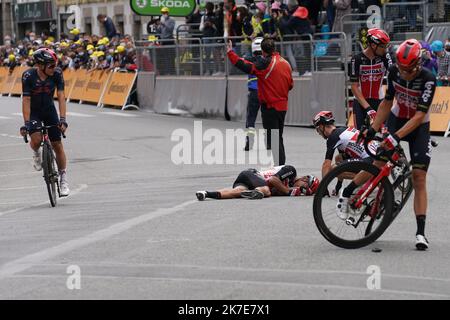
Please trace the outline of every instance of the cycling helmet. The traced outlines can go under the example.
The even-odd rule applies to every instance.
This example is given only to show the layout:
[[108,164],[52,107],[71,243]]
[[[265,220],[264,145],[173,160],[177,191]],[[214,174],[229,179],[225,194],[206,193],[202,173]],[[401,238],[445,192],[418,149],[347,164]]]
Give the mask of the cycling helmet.
[[386,45],[390,43],[390,38],[388,34],[385,31],[378,28],[372,28],[368,30],[368,34],[367,37],[369,42],[378,45],[382,44]]
[[408,69],[413,67],[417,65],[420,61],[421,55],[422,54],[421,50],[422,48],[419,42],[415,39],[408,39],[401,44],[398,48],[396,52],[396,57],[397,65],[402,68]]
[[33,54],[34,61],[39,64],[45,64],[43,65],[55,63],[54,64],[58,63],[58,59],[54,51],[50,49],[46,48],[43,48],[36,50]]
[[335,121],[335,119],[332,112],[330,111],[322,111],[315,115],[315,116],[313,119],[313,123],[314,127],[317,127],[322,124],[327,125],[333,124]]
[[252,43],[252,53],[259,52],[257,51],[261,52],[262,51],[261,46],[261,42],[265,39],[261,37],[257,37],[257,39],[256,37]]
[[317,190],[319,186],[320,182],[318,178],[313,175],[307,175],[308,181],[308,187],[306,190],[306,195],[314,195]]

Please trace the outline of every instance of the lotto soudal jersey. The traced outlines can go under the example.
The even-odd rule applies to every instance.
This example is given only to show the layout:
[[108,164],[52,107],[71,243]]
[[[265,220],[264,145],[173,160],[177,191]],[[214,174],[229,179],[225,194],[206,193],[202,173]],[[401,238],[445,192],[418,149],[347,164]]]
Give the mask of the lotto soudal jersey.
[[277,166],[263,171],[258,171],[258,174],[264,178],[266,182],[273,176],[277,176],[283,183],[286,186],[291,187],[294,185],[295,179],[297,175],[296,170],[293,166],[289,165],[285,165],[281,166]]
[[[334,153],[336,149],[341,153],[345,154],[351,158],[362,159],[368,158],[369,156],[366,152],[362,143],[358,144],[356,143],[359,134],[358,130],[352,127],[337,127],[330,135],[327,140],[327,149],[325,159],[332,160]],[[375,144],[371,144],[370,146],[375,153],[376,149]]]
[[429,122],[429,115],[428,111],[431,105],[433,99],[436,86],[436,79],[430,70],[423,67],[416,78],[410,81],[403,80],[400,76],[398,68],[396,65],[390,67],[388,74],[388,88],[386,94],[386,99],[391,100],[396,99],[391,111],[397,118],[406,119],[410,119],[414,116],[416,111],[421,111],[426,113],[423,123]]
[[55,90],[62,91],[64,90],[64,82],[62,70],[60,68],[56,68],[53,76],[48,77],[44,80],[40,79],[36,68],[31,68],[22,73],[22,84],[23,96],[30,96],[31,100],[31,110],[37,110],[44,111],[50,107],[54,107],[54,103],[53,98]]
[[363,95],[366,99],[384,99],[383,84],[383,78],[387,70],[392,63],[391,59],[388,53],[383,57],[376,56],[373,60],[370,59],[362,52],[352,57],[349,73],[350,81],[358,83]]

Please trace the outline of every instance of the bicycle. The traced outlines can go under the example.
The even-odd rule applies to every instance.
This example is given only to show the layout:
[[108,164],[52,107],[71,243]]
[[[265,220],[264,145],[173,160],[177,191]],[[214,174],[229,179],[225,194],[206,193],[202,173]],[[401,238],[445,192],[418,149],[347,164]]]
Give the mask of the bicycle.
[[[49,198],[51,206],[55,207],[57,203],[56,191],[58,193],[58,197],[60,197],[59,175],[56,163],[56,159],[53,148],[49,139],[48,133],[48,129],[53,127],[57,127],[57,125],[46,126],[41,124],[41,126],[35,129],[41,131],[42,135],[42,139],[40,145],[42,149],[42,161],[43,175],[47,188]],[[25,144],[29,142],[26,134],[24,137]],[[63,132],[62,134],[63,138],[67,138],[66,137]]]
[[[321,182],[314,198],[313,209],[314,219],[319,232],[331,243],[339,247],[351,249],[361,248],[370,244],[378,239],[395,219],[407,202],[412,192],[411,164],[406,160],[404,151],[400,144],[391,152],[386,152],[379,147],[375,155],[368,146],[369,141],[364,141],[364,147],[367,153],[375,159],[384,161],[388,160],[382,168],[378,168],[374,165],[358,159],[351,159],[339,165],[327,174]],[[339,177],[345,176],[349,183],[355,175],[362,171],[369,173],[370,177],[367,181],[357,188],[349,200],[349,216],[344,220],[336,216],[336,198],[325,197],[328,193],[328,186]],[[330,227],[330,216],[338,220],[337,226]],[[380,141],[384,139],[377,134],[373,140]],[[397,171],[393,174],[394,167]]]

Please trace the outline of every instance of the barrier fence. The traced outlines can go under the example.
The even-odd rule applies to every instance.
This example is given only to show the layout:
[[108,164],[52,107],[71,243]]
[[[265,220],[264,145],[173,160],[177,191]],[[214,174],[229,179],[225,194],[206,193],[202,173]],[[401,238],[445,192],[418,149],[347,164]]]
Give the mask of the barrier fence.
[[[96,104],[97,106],[102,107],[106,105],[125,109],[129,98],[137,77],[137,72],[127,72],[113,71],[109,72],[102,70],[89,71],[82,69],[76,70],[64,70],[65,90],[65,96],[68,101],[76,101]],[[11,73],[7,67],[0,67],[0,94],[10,96],[22,94],[22,73],[30,67],[17,66]]]

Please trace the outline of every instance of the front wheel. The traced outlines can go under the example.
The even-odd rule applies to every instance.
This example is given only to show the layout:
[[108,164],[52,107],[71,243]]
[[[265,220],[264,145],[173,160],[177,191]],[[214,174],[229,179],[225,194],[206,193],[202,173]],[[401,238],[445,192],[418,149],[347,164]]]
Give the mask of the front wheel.
[[[332,189],[338,180],[338,177],[343,178],[342,190],[351,182],[352,177],[364,170],[371,179],[379,174],[380,170],[372,164],[360,161],[351,161],[342,164],[336,167],[325,176],[319,186],[314,198],[313,209],[314,219],[317,227],[326,240],[339,247],[349,249],[354,249],[366,246],[377,240],[383,233],[389,225],[392,219],[393,204],[394,198],[392,187],[388,179],[384,176],[369,195],[360,208],[356,209],[349,207],[349,214],[347,219],[340,218],[337,214],[336,207],[338,201],[338,197],[327,197],[328,191]],[[361,187],[358,187],[350,198],[353,199]]]
[[44,176],[47,188],[49,199],[52,207],[55,207],[57,203],[58,181],[58,173],[56,169],[55,157],[52,148],[49,143],[45,143],[43,147],[42,160],[43,160],[42,164]]

